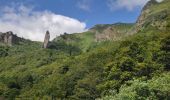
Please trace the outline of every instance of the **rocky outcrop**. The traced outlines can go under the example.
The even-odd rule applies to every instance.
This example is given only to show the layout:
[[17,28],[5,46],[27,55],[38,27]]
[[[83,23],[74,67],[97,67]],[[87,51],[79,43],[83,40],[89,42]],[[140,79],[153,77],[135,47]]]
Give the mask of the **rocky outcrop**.
[[95,41],[98,42],[102,41],[111,40],[115,38],[118,33],[119,32],[115,32],[117,31],[113,29],[115,28],[109,27],[102,32],[103,33],[96,32],[95,35]]
[[43,46],[43,48],[48,48],[50,38],[50,34],[48,30],[45,35]]
[[0,42],[5,44],[9,46],[13,46],[12,45],[17,43],[22,39],[18,37],[14,34],[12,34],[14,33],[10,31],[5,33],[0,33]]
[[99,42],[103,41],[112,40],[114,41],[119,40],[124,36],[127,35],[127,34],[131,28],[132,28],[133,24],[118,23],[114,24],[109,25],[109,24],[104,25],[96,26],[88,31],[91,31],[89,32],[95,33],[94,39],[95,37],[95,42]]

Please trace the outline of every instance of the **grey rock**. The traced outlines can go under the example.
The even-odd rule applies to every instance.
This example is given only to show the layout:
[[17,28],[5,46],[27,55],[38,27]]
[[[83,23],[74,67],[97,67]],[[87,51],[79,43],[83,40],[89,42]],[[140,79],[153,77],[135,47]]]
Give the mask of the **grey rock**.
[[43,48],[48,48],[48,46],[50,38],[50,32],[48,30],[45,35],[43,46]]
[[9,46],[13,46],[12,45],[19,42],[19,40],[22,40],[20,38],[13,34],[14,33],[10,31],[5,33],[0,32],[0,42],[1,42]]

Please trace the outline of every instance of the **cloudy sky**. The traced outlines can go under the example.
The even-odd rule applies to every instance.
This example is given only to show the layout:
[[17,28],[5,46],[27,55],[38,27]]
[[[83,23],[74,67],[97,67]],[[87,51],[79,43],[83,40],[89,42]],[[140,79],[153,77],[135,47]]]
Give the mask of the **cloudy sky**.
[[52,39],[59,35],[64,33],[65,32],[70,33],[81,32],[85,31],[93,26],[97,24],[110,24],[118,22],[122,22],[131,23],[135,22],[140,13],[140,12],[142,8],[149,0],[0,0],[0,32],[12,31],[18,35],[18,36],[22,37],[36,41],[43,41],[44,35],[47,29],[48,30],[49,30],[51,34],[51,39]]

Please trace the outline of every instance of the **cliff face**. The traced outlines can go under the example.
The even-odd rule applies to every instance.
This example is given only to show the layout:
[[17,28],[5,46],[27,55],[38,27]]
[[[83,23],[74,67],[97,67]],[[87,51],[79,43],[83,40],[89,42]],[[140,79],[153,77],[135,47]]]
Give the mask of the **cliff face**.
[[4,45],[12,46],[12,45],[17,43],[22,39],[13,34],[14,33],[10,31],[5,33],[0,33],[0,42],[6,44]]
[[117,40],[122,37],[119,35],[123,34],[119,32],[119,31],[112,27],[109,27],[106,29],[101,33],[100,34],[97,30],[95,33],[95,40],[96,42],[110,40]]

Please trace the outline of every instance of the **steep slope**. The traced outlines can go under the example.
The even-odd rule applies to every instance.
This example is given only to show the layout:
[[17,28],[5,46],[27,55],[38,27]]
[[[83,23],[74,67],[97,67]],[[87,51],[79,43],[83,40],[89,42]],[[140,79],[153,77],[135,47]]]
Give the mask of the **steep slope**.
[[138,18],[137,22],[135,26],[135,32],[137,32],[145,30],[155,30],[153,29],[157,30],[158,29],[162,31],[166,30],[166,31],[168,30],[169,32],[170,28],[170,1],[168,0],[163,0],[163,1],[159,3],[160,2],[156,2],[156,0],[150,0],[144,7],[139,18]]

